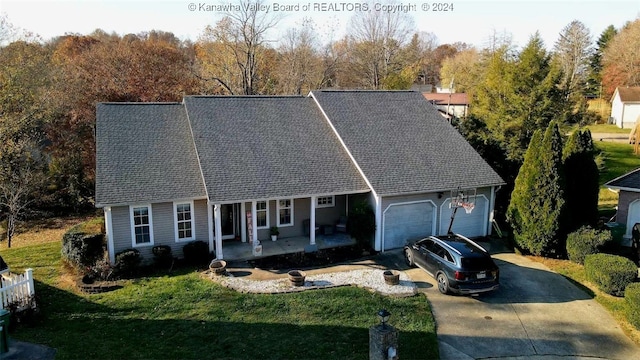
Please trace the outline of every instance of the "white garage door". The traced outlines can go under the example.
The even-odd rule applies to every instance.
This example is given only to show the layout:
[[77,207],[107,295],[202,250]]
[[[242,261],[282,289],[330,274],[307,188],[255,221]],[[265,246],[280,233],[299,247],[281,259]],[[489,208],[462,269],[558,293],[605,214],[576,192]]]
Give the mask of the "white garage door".
[[633,227],[636,223],[640,223],[640,199],[634,201],[629,204],[629,208],[627,222],[627,236],[631,236],[632,229]]
[[[470,214],[467,214],[463,208],[459,208],[456,212],[452,228],[452,232],[460,234],[467,237],[483,236],[486,235],[486,228],[488,221],[487,212],[488,206],[488,200],[483,196],[477,196],[474,209]],[[442,235],[446,235],[451,219],[451,214],[450,201],[448,198],[441,207],[441,216],[439,234]]]
[[435,206],[432,202],[419,202],[415,203],[404,203],[392,204],[384,211],[383,218],[383,250],[395,249],[403,247],[407,242],[433,235]]

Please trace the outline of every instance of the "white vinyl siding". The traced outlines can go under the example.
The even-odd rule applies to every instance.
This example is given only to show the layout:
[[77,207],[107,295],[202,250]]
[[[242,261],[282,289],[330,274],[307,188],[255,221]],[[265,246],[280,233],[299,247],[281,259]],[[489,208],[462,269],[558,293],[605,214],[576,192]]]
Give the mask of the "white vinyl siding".
[[293,226],[294,222],[294,214],[293,199],[282,199],[277,201],[277,215],[278,213],[277,222],[277,226],[281,227],[288,226]]
[[256,215],[257,229],[265,229],[269,228],[269,207],[267,201],[256,201]]
[[176,242],[191,241],[195,239],[195,231],[194,216],[193,212],[194,206],[192,201],[188,202],[174,203],[173,210],[174,210],[175,238]]
[[132,244],[133,247],[146,246],[152,246],[154,243],[151,205],[139,205],[130,207],[131,228]]

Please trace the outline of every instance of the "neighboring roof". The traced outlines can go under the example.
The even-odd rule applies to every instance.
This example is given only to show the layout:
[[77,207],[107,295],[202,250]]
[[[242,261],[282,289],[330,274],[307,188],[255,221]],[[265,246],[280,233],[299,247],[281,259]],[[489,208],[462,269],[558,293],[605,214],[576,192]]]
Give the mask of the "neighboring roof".
[[469,105],[468,98],[466,93],[423,93],[424,98],[428,100],[437,105],[448,105],[446,104],[455,105]]
[[505,183],[496,172],[488,165],[455,128],[443,120],[434,107],[427,102],[419,92],[405,91],[313,91],[310,95],[316,99],[366,177],[372,185],[374,191],[380,195],[394,195],[438,191],[447,191],[458,187],[467,188],[500,185]]
[[616,89],[619,95],[621,102],[640,102],[640,87],[618,87]]
[[214,202],[226,202],[284,197],[293,197],[337,193],[365,192],[370,190],[311,98],[305,97],[248,96],[188,96],[183,99],[192,128],[204,179],[210,200]]
[[165,201],[206,196],[184,107],[178,103],[102,103],[97,105],[96,140],[96,203],[98,207],[110,205]]
[[623,190],[634,192],[640,192],[640,168],[639,168],[610,181],[604,184],[609,188]]

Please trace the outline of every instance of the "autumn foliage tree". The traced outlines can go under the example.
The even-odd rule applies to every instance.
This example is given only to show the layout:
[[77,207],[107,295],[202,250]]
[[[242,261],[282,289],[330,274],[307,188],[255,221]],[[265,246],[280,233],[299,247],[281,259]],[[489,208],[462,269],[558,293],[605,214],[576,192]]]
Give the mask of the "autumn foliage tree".
[[640,17],[636,20],[625,25],[607,44],[603,54],[602,61],[603,65],[602,78],[605,94],[610,97],[618,86],[640,86]]
[[44,192],[47,176],[47,166],[42,153],[44,113],[44,107],[49,97],[49,51],[38,43],[19,41],[10,44],[0,49],[0,92],[0,219],[6,221],[7,244],[9,248],[18,222],[24,215],[34,210],[34,204]]
[[173,34],[155,31],[137,35],[117,36],[98,31],[89,36],[66,36],[57,40],[53,57],[53,81],[58,85],[52,88],[52,103],[48,110],[49,120],[46,127],[47,136],[51,143],[49,149],[57,206],[71,206],[75,210],[90,203],[94,188],[95,150],[94,128],[96,103],[126,101],[135,102],[180,101],[184,95],[197,93],[200,84],[193,71],[194,53],[191,45],[178,40]]

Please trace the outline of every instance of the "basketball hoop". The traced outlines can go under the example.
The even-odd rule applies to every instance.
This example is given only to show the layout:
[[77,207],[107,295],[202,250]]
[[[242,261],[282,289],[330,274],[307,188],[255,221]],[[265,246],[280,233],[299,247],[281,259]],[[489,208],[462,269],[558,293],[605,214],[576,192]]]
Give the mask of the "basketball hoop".
[[468,202],[462,202],[461,205],[464,209],[466,213],[466,214],[470,214],[473,210],[475,206],[474,203]]

